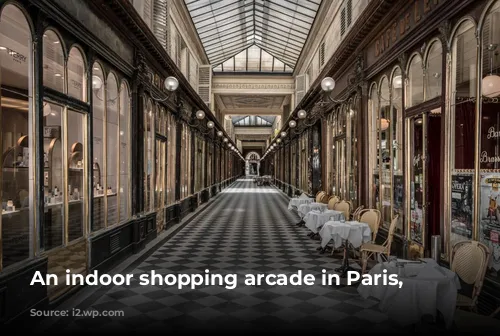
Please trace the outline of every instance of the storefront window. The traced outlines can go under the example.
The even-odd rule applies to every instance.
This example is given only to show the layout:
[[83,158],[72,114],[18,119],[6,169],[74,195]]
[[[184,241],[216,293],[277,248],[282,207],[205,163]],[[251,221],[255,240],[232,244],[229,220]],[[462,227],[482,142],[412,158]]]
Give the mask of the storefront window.
[[119,129],[118,125],[119,117],[119,102],[118,83],[116,77],[113,73],[109,73],[106,85],[106,102],[107,104],[106,115],[106,182],[107,188],[105,194],[107,199],[106,204],[107,208],[106,210],[107,218],[106,225],[110,226],[118,223],[118,202],[117,198],[118,180],[118,167]]
[[196,134],[195,141],[195,193],[201,191],[204,187],[204,180],[205,168],[206,166],[204,161],[205,155],[204,141],[202,137]]
[[359,106],[359,100],[357,96],[354,99],[350,101],[348,114],[349,118],[349,126],[348,143],[350,147],[350,153],[348,154],[349,162],[348,186],[349,198],[355,208],[358,204],[358,196],[357,192],[358,188],[358,156],[357,119],[357,113]]
[[380,142],[379,146],[380,150],[379,154],[380,160],[380,194],[382,218],[382,224],[387,227],[388,227],[392,219],[391,209],[392,190],[392,148],[393,147],[391,133],[391,111],[390,90],[388,78],[384,76],[381,81],[379,86],[380,92],[379,101],[379,118],[378,123],[380,135],[379,134]]
[[153,211],[154,202],[153,195],[153,188],[154,166],[153,162],[154,156],[154,115],[153,104],[151,100],[147,100],[146,103],[144,113],[144,157],[144,211],[148,212]]
[[456,29],[452,45],[452,56],[451,85],[452,89],[451,120],[451,138],[452,148],[450,156],[451,162],[451,220],[450,247],[459,241],[473,239],[473,196],[474,160],[475,152],[474,145],[475,129],[474,125],[475,113],[475,102],[471,99],[476,96],[476,86],[477,78],[476,74],[477,60],[476,48],[477,42],[475,35],[476,28],[473,22],[465,19]]
[[176,122],[174,116],[168,112],[167,122],[167,137],[168,145],[167,152],[168,156],[167,165],[167,195],[166,194],[167,201],[167,205],[172,205],[175,201],[176,172],[176,141]]
[[430,100],[436,97],[441,96],[442,86],[442,71],[443,67],[442,46],[440,40],[435,40],[431,45],[427,55],[426,74],[426,81],[425,100]]
[[[389,123],[391,143],[390,144],[392,159],[392,186],[393,192],[392,207],[393,205],[392,213],[397,214],[402,218],[404,214],[404,207],[403,209],[404,198],[403,159],[402,149],[403,143],[402,135],[403,119],[403,115],[402,111],[403,105],[403,97],[402,93],[403,89],[402,82],[402,75],[400,67],[396,67],[392,72],[391,81],[391,105]],[[398,221],[397,232],[402,233],[403,231],[403,220]]]
[[370,179],[371,177],[371,205],[380,210],[379,188],[380,190],[379,175],[379,163],[380,161],[379,156],[380,148],[378,108],[379,104],[377,83],[372,83],[370,90],[370,98],[368,107],[370,122],[370,129],[369,140],[370,138],[369,146],[371,174]]
[[415,54],[411,59],[407,73],[409,78],[408,77],[406,96],[406,106],[407,108],[415,106],[423,102],[424,100],[424,86],[423,65],[421,56],[419,54]]
[[67,173],[68,179],[68,187],[67,191],[68,203],[68,241],[72,241],[84,236],[85,215],[84,198],[85,187],[84,186],[84,167],[83,163],[86,162],[86,152],[84,144],[85,142],[84,137],[86,126],[86,116],[76,111],[68,110],[67,115],[67,131],[68,169]]
[[105,127],[104,122],[105,105],[104,94],[105,96],[104,74],[101,65],[97,62],[93,64],[92,73],[92,84],[93,98],[92,102],[93,130],[93,209],[92,230],[96,231],[105,227],[105,208],[104,195],[103,191],[106,184],[104,173],[104,131]]
[[0,115],[0,141],[2,153],[0,157],[1,170],[0,175],[0,193],[2,204],[2,215],[0,221],[0,240],[2,244],[0,248],[0,270],[30,257],[30,242],[33,235],[32,229],[33,225],[34,197],[33,139],[27,136],[35,133],[32,128],[33,121],[32,90],[32,47],[30,27],[22,11],[15,6],[7,4],[2,10],[0,18],[0,60],[1,64],[0,79],[1,86]]
[[45,250],[49,250],[63,245],[64,225],[64,205],[63,200],[64,186],[63,131],[63,107],[52,103],[44,102],[44,112],[48,113],[43,117],[44,137],[44,223],[41,234],[42,235],[41,248]]
[[482,89],[483,96],[481,107],[481,150],[479,154],[480,162],[480,187],[479,194],[480,198],[479,225],[479,240],[491,248],[492,254],[487,275],[500,279],[500,149],[500,117],[498,112],[500,107],[499,99],[500,89],[497,78],[500,71],[500,32],[498,25],[500,18],[500,1],[496,1],[489,9],[482,24],[481,39],[483,51],[482,68]]
[[119,196],[120,207],[119,214],[119,221],[122,222],[130,218],[131,214],[130,209],[130,168],[130,131],[131,101],[129,87],[126,82],[122,82],[120,90],[120,116],[119,127],[120,131],[119,136],[120,148],[119,173],[120,171]]
[[182,123],[181,144],[181,199],[187,198],[190,194],[191,188],[191,132],[190,128],[186,125]]

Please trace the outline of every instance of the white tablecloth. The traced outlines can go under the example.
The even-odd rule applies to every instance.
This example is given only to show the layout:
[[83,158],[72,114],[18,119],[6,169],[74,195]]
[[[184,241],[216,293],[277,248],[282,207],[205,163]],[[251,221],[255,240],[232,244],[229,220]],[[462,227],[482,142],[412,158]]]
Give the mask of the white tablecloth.
[[319,233],[321,237],[321,245],[323,248],[333,239],[335,249],[341,246],[343,240],[347,240],[356,248],[367,242],[371,241],[371,230],[368,224],[356,221],[347,221],[343,223],[339,221],[328,221],[323,226]]
[[301,204],[308,204],[314,202],[314,199],[310,198],[293,198],[289,200],[288,208],[289,210],[296,209],[298,209]]
[[[441,312],[446,322],[447,327],[451,326],[453,321],[456,304],[457,292],[460,288],[460,283],[457,275],[448,269],[441,267],[432,259],[423,259],[426,263],[418,264],[406,264],[404,268],[405,277],[398,279],[404,282],[401,289],[397,286],[371,285],[373,286],[359,284],[358,293],[364,298],[373,297],[380,301],[380,310],[388,314],[388,316],[403,325],[408,325],[418,323],[424,315],[430,315],[435,316],[438,309]],[[397,269],[394,263],[385,262],[376,265],[369,272],[370,275],[379,274],[383,274],[383,270],[387,268],[388,274],[397,274]]]
[[323,212],[328,209],[327,208],[327,204],[321,203],[314,202],[306,204],[301,204],[298,208],[298,213],[300,217],[304,218],[308,212],[315,210],[322,212]]
[[336,221],[344,220],[344,216],[343,212],[334,210],[326,210],[323,212],[316,210],[314,210],[309,212],[304,216],[305,226],[311,230],[312,232],[317,233],[323,225],[327,222],[331,220]]

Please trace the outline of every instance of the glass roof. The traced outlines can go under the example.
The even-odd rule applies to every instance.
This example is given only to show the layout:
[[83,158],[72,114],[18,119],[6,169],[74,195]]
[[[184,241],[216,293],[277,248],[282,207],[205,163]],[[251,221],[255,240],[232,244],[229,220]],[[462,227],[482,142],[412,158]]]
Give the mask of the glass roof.
[[281,72],[279,73],[287,72],[291,73],[294,70],[284,63],[270,54],[260,48],[256,45],[253,45],[222,63],[212,69],[217,72],[236,72],[240,71],[253,72]]
[[239,116],[237,117],[232,117],[232,121],[234,126],[255,126],[268,127],[272,127],[276,117],[272,116]]
[[[264,51],[283,63],[291,69],[293,69],[299,57],[322,0],[185,0],[185,2],[211,64],[216,67],[247,50],[251,50],[255,44]],[[238,59],[233,59],[234,66],[238,67]],[[248,71],[236,69],[232,71]]]

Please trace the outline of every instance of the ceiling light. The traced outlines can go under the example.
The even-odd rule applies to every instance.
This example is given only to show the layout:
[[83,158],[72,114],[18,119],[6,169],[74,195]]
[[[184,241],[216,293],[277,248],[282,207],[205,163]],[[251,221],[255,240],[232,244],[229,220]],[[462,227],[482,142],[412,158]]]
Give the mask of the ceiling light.
[[61,74],[57,73],[54,75],[57,77],[61,77]]
[[52,42],[55,44],[59,44],[59,43],[58,39],[57,41]]

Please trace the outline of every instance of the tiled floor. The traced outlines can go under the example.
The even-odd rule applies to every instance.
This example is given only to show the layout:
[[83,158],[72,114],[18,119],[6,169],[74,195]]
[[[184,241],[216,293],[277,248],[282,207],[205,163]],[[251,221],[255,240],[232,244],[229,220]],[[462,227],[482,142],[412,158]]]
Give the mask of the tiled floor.
[[174,286],[140,286],[137,280],[130,286],[112,286],[98,290],[83,301],[78,308],[84,310],[94,309],[98,311],[113,310],[124,310],[124,317],[63,318],[50,327],[50,331],[171,331],[175,332],[194,331],[320,331],[339,331],[402,332],[398,327],[377,309],[377,303],[372,300],[364,300],[358,296],[355,287],[347,286],[334,287],[318,285],[308,286],[243,286],[244,274],[269,273],[291,274],[301,270],[319,278],[323,269],[332,272],[341,262],[327,254],[318,254],[318,242],[307,237],[307,229],[294,226],[299,218],[287,209],[287,198],[273,187],[257,187],[252,181],[240,180],[224,191],[209,207],[166,243],[143,260],[130,266],[126,273],[147,273],[153,270],[161,274],[205,274],[205,270],[223,275],[238,274],[239,286],[230,290],[217,285],[200,287],[196,289],[178,289]]

